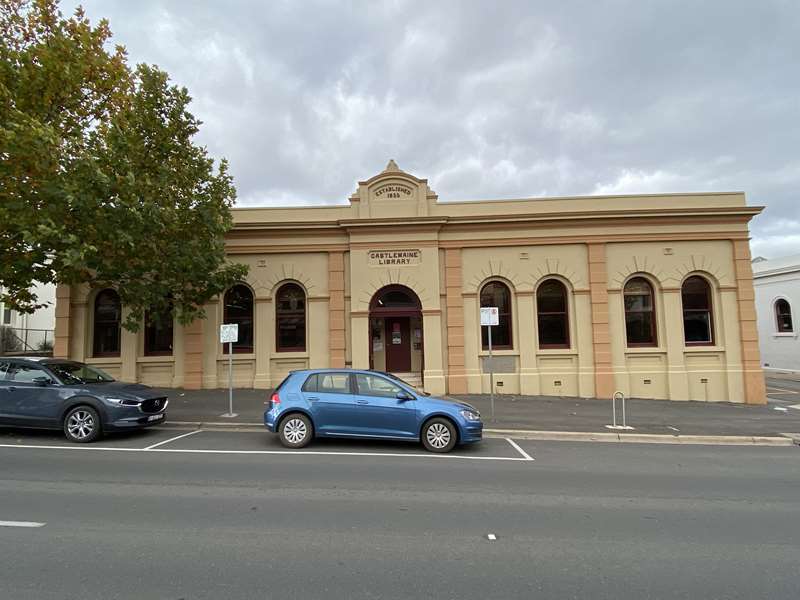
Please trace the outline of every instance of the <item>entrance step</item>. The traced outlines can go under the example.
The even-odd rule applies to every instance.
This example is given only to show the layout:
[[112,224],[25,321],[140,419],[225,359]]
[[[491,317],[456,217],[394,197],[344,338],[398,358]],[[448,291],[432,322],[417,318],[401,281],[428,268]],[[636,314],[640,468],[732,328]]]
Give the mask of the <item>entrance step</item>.
[[407,372],[403,373],[392,373],[401,379],[406,382],[413,387],[422,388],[422,374],[417,372]]

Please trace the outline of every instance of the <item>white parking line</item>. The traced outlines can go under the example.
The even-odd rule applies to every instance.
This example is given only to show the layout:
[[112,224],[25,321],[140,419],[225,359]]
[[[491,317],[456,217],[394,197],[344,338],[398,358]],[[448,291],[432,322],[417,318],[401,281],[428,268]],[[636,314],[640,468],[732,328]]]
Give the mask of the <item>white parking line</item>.
[[274,455],[307,456],[348,456],[432,458],[437,459],[442,458],[491,461],[527,462],[535,460],[519,449],[527,458],[515,457],[469,456],[454,454],[418,453],[360,452],[277,450],[223,450],[189,449],[155,448],[151,447],[143,449],[138,448],[83,446],[29,445],[11,444],[0,444],[0,448],[16,448],[66,450],[77,450],[123,452],[172,453],[198,454],[241,455]]
[[198,429],[181,435],[176,436],[171,438],[144,448],[144,450],[151,450],[163,445],[164,445],[177,440],[200,432],[202,430]]
[[531,461],[536,460],[527,453],[517,444],[510,438],[505,438],[508,443],[514,448],[524,457],[522,460]]
[[34,528],[38,528],[42,527],[46,525],[46,523],[38,522],[16,521],[0,521],[0,527],[11,527]]
[[773,386],[767,386],[768,393],[769,392],[777,392],[783,394],[783,393],[796,394],[800,394],[800,391],[781,388],[771,387]]

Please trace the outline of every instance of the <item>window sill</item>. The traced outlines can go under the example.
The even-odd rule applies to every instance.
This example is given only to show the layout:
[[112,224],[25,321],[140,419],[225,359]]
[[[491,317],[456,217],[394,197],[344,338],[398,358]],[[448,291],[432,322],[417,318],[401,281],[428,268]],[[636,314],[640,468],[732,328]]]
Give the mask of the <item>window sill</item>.
[[250,360],[254,360],[256,357],[255,353],[242,353],[238,354],[234,352],[232,355],[228,354],[218,354],[217,360],[227,362],[231,355],[233,362]]
[[308,358],[310,354],[306,351],[288,351],[284,352],[280,351],[275,351],[270,358],[273,359],[277,359],[284,358],[291,359]]
[[170,355],[150,355],[140,356],[136,358],[137,363],[147,363],[170,362],[174,362],[174,355],[168,354]]
[[640,347],[626,347],[625,352],[627,354],[663,354],[667,352],[665,348],[658,346],[644,346]]
[[[492,356],[519,356],[519,351],[512,349],[502,349],[504,350],[492,349]],[[482,350],[479,352],[479,356],[489,356],[489,350]]]
[[774,333],[772,334],[773,338],[797,338],[799,334],[792,332],[780,332],[778,333]]
[[99,364],[110,363],[121,364],[122,360],[120,356],[110,356],[108,357],[90,357],[85,359],[85,364]]
[[562,355],[577,356],[578,354],[577,349],[567,348],[541,348],[536,351],[536,356],[546,355]]
[[725,346],[706,346],[701,345],[697,346],[684,346],[684,353],[703,352],[708,352],[712,353],[717,352],[725,352]]

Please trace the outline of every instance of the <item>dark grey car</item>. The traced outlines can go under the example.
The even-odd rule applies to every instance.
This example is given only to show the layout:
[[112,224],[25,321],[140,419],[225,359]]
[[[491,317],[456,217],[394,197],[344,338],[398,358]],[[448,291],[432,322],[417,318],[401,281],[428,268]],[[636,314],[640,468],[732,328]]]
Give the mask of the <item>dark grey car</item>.
[[0,425],[19,427],[63,430],[68,440],[75,442],[92,442],[105,432],[135,429],[165,422],[168,399],[164,394],[145,385],[117,382],[102,370],[79,362],[48,358],[0,358]]

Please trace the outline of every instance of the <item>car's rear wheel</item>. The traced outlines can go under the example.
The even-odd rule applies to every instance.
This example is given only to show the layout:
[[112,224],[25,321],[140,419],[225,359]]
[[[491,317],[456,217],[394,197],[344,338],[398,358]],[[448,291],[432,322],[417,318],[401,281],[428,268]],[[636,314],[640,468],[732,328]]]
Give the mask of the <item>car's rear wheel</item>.
[[451,451],[455,446],[457,442],[457,432],[452,422],[444,418],[434,418],[425,423],[422,430],[422,443],[426,450],[438,453],[445,453]]
[[279,429],[281,443],[288,448],[302,448],[308,445],[313,437],[313,425],[308,417],[299,413],[289,415],[282,420]]
[[89,406],[78,406],[71,409],[66,415],[64,419],[63,427],[66,438],[71,442],[82,443],[88,443],[97,439],[102,434],[102,429],[99,414],[95,409]]

